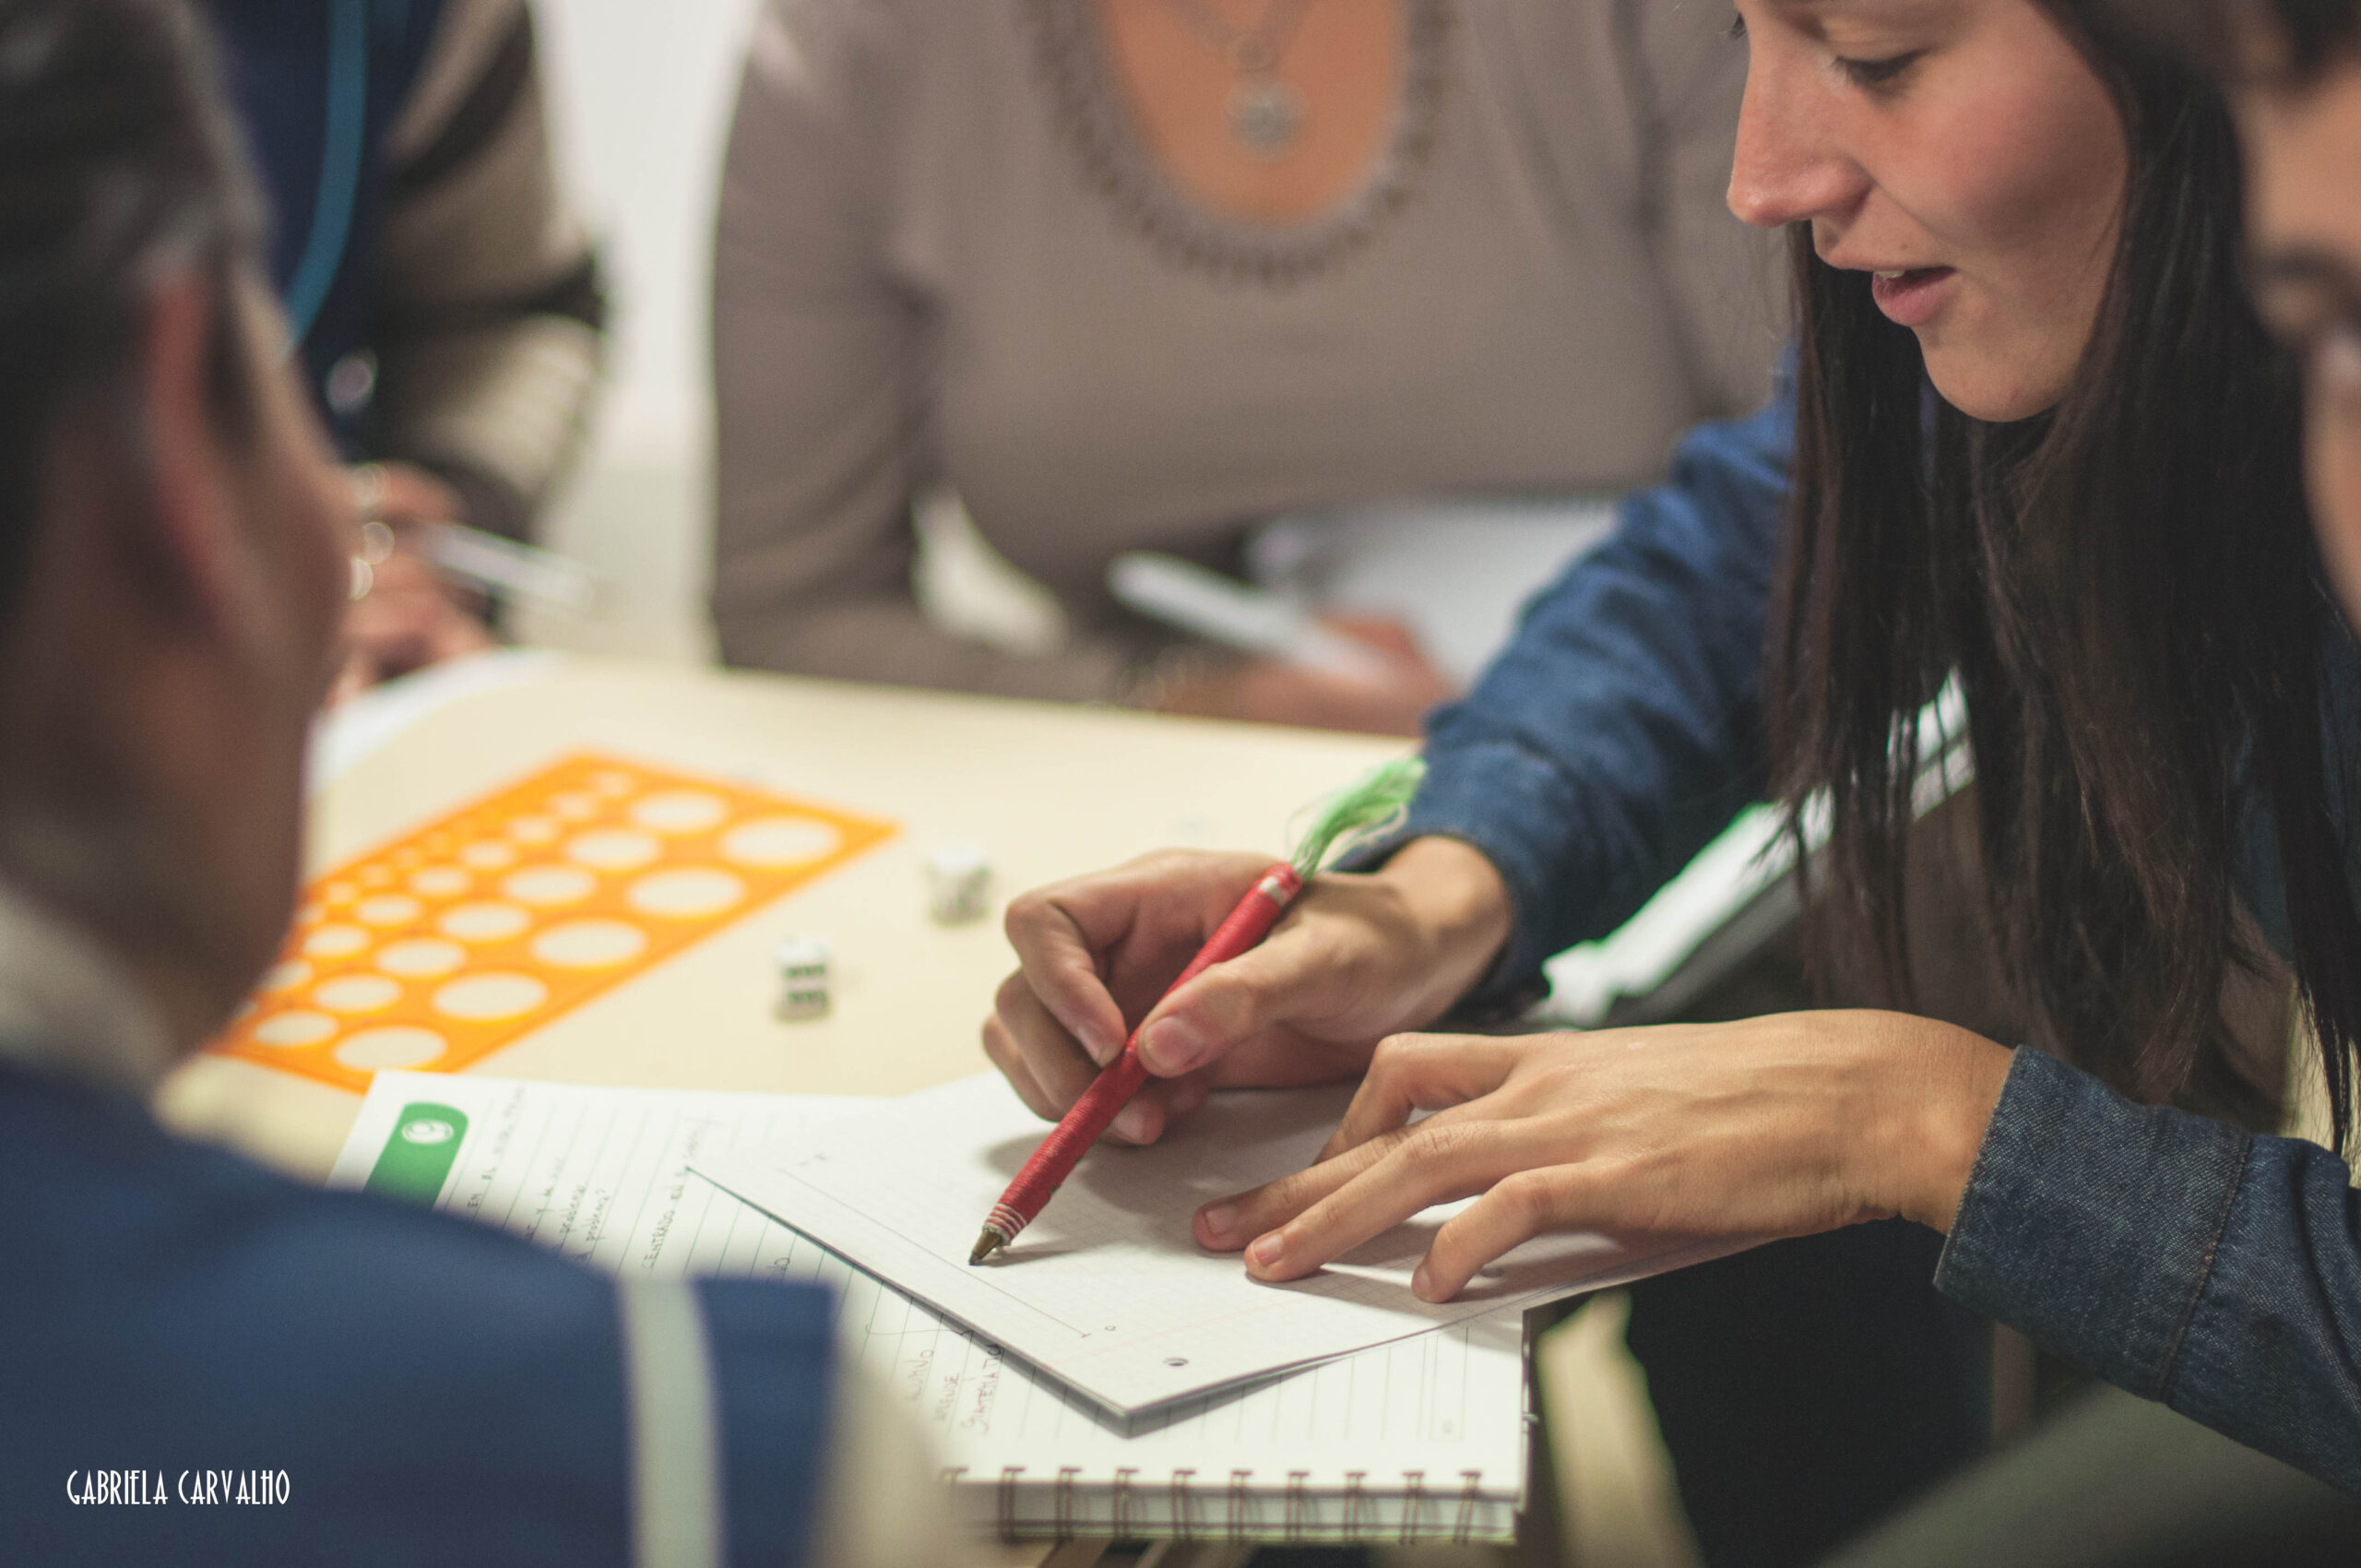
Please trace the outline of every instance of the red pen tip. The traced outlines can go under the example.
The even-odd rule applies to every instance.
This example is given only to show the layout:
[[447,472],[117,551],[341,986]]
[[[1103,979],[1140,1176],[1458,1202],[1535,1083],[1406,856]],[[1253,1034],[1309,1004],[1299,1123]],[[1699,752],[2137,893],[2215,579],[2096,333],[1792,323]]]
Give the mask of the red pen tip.
[[1006,1244],[1008,1238],[997,1228],[987,1226],[981,1232],[975,1247],[971,1253],[969,1260],[971,1265],[979,1265],[984,1259]]

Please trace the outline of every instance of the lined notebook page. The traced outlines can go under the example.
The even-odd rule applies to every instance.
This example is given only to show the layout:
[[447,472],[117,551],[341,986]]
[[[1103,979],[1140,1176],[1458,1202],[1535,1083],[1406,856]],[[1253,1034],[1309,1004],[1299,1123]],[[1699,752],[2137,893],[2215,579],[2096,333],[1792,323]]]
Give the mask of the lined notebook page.
[[1318,1152],[1350,1096],[1348,1087],[1220,1093],[1173,1134],[1148,1148],[1095,1147],[1016,1242],[979,1267],[967,1263],[983,1218],[1048,1130],[994,1074],[885,1101],[806,1142],[747,1155],[700,1154],[692,1163],[713,1181],[1121,1413],[1585,1289],[1603,1288],[1750,1244],[1723,1239],[1631,1249],[1595,1234],[1538,1237],[1483,1271],[1456,1301],[1425,1304],[1409,1293],[1409,1276],[1453,1206],[1432,1208],[1304,1279],[1274,1287],[1251,1280],[1237,1255],[1203,1253],[1189,1229],[1198,1205],[1305,1167]]
[[961,1507],[979,1524],[1016,1535],[1071,1533],[1087,1527],[1137,1534],[1276,1539],[1508,1538],[1522,1495],[1525,1442],[1521,1329],[1516,1313],[1495,1314],[1281,1377],[1170,1404],[1128,1422],[690,1172],[691,1160],[803,1146],[878,1101],[610,1088],[391,1072],[380,1072],[330,1178],[331,1186],[361,1188],[409,1126],[450,1127],[457,1146],[432,1202],[614,1272],[823,1280],[840,1292],[847,1348],[906,1395],[957,1480]]

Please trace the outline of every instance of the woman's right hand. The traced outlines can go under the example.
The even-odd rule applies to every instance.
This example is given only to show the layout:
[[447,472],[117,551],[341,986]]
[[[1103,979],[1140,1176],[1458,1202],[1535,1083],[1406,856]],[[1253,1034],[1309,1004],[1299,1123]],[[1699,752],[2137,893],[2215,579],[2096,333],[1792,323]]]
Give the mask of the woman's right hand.
[[1123,866],[1030,891],[1011,903],[1004,925],[1022,966],[1003,982],[982,1036],[986,1051],[1036,1113],[1055,1121],[1121,1050],[1135,1021],[1151,1079],[1110,1129],[1121,1140],[1150,1143],[1215,1087],[1304,1084],[1357,1076],[1381,1038],[1434,1020],[1482,978],[1508,936],[1512,913],[1504,883],[1484,855],[1459,841],[1433,837],[1410,842],[1377,873],[1315,876],[1266,941],[1244,955],[1212,968],[1159,1003],[1163,991],[1270,863],[1269,856],[1178,850],[1148,854]]

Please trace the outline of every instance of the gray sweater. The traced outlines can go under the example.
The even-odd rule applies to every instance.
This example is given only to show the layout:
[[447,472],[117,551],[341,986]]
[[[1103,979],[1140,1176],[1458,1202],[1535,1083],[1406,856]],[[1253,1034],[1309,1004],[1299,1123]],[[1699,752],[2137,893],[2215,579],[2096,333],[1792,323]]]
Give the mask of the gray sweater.
[[[1070,700],[1108,697],[1152,641],[1110,603],[1103,576],[1116,552],[1147,546],[1224,562],[1252,524],[1288,511],[1394,498],[1599,493],[1652,481],[1685,426],[1760,402],[1783,329],[1772,246],[1723,207],[1746,53],[1714,6],[1654,0],[1400,0],[1415,36],[1395,135],[1359,193],[1303,225],[1252,226],[1192,208],[1145,154],[1099,51],[1088,0],[765,0],[726,160],[717,246],[714,335],[718,429],[715,617],[732,664]],[[912,597],[913,499],[936,484],[955,489],[990,543],[1058,595],[1075,634],[1062,651],[1032,658],[990,651],[931,626]]]

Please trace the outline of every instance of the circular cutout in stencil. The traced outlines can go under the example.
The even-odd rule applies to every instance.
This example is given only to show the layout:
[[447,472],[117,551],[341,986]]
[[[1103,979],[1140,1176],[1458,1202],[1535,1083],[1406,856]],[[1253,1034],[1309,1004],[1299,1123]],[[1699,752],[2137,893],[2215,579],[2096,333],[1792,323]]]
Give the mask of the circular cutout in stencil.
[[509,904],[481,902],[459,905],[446,911],[437,922],[440,930],[447,936],[469,942],[493,942],[510,939],[526,931],[532,922],[526,911]]
[[321,1013],[307,1011],[290,1011],[267,1018],[253,1029],[253,1038],[259,1043],[271,1047],[296,1048],[316,1044],[333,1036],[338,1027],[334,1019]]
[[537,865],[510,874],[502,885],[503,894],[519,903],[545,908],[575,903],[589,897],[596,889],[596,879],[588,873],[575,867],[557,865]]
[[532,846],[542,846],[552,842],[560,836],[561,828],[557,823],[545,816],[530,815],[517,817],[509,823],[506,829],[507,837],[518,843]]
[[513,845],[485,838],[461,847],[457,857],[463,865],[477,871],[499,871],[514,864],[518,857]]
[[349,956],[368,947],[371,940],[367,932],[353,925],[336,923],[322,925],[313,930],[303,940],[303,952],[310,957],[326,959]]
[[351,902],[360,895],[360,889],[351,882],[338,881],[327,885],[321,889],[320,897],[322,902],[331,907],[342,906]]
[[401,989],[397,981],[377,975],[346,975],[323,982],[312,993],[313,1000],[320,1006],[333,1013],[354,1014],[379,1011],[392,1004],[400,998]]
[[735,863],[761,869],[781,869],[807,865],[824,859],[837,850],[843,837],[834,826],[815,818],[784,815],[758,819],[730,829],[720,841],[721,854]]
[[588,821],[599,814],[603,806],[597,797],[581,791],[569,791],[552,796],[543,808],[552,815],[566,822],[578,823]]
[[456,943],[434,938],[419,938],[392,943],[376,953],[376,966],[388,974],[410,978],[430,978],[447,974],[460,968],[466,958],[466,951]]
[[635,958],[648,945],[646,934],[626,922],[604,920],[581,920],[557,925],[535,937],[530,949],[535,957],[556,968],[585,969],[606,968]]
[[441,898],[454,897],[465,892],[472,884],[472,877],[466,872],[451,866],[433,866],[419,871],[409,879],[409,885],[413,892],[425,897]]
[[714,868],[690,867],[656,872],[642,877],[632,885],[628,897],[633,907],[647,914],[675,919],[693,919],[718,913],[738,904],[745,896],[744,884],[734,874]]
[[726,801],[709,792],[687,790],[673,790],[649,796],[631,808],[631,818],[642,826],[668,836],[704,832],[718,826],[730,814]]
[[305,983],[314,975],[313,966],[300,959],[290,959],[275,964],[263,974],[255,988],[259,992],[269,993],[288,991]]
[[419,918],[424,909],[416,898],[398,894],[385,894],[364,899],[353,909],[354,918],[364,924],[383,928],[406,924]]
[[498,1021],[517,1017],[539,1006],[547,995],[547,987],[540,980],[528,975],[497,972],[466,977],[445,984],[433,997],[436,1010],[453,1017],[474,1021]]
[[333,1054],[337,1063],[357,1071],[412,1068],[424,1065],[445,1054],[446,1042],[432,1030],[412,1026],[391,1026],[359,1031],[339,1044]]
[[579,834],[564,847],[568,859],[600,871],[616,872],[636,870],[656,861],[663,851],[660,842],[649,833],[629,828],[608,828]]

